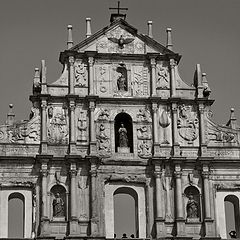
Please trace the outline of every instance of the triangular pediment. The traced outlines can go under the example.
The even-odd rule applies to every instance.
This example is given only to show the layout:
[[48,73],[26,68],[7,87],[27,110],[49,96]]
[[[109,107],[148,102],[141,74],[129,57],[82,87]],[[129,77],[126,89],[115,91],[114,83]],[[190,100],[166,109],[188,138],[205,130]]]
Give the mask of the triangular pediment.
[[92,51],[96,51],[99,53],[112,53],[135,54],[158,53],[160,54],[173,53],[173,52],[151,38],[145,35],[138,33],[137,29],[136,29],[130,25],[125,21],[120,19],[110,25],[102,29],[72,48],[71,50],[74,50],[79,52]]

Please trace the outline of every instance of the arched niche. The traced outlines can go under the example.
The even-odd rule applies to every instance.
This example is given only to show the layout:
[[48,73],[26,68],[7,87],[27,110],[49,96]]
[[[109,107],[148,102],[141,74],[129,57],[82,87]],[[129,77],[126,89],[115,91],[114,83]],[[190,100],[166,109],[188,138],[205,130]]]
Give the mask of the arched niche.
[[120,112],[122,113],[117,114],[114,121],[115,137],[115,152],[122,152],[126,153],[129,152],[133,153],[133,128],[132,119],[130,115],[124,112]]
[[227,195],[224,199],[225,215],[226,227],[226,231],[227,235],[228,235],[230,231],[236,231],[237,235],[237,239],[240,235],[240,225],[239,206],[239,200],[237,196],[233,195]]
[[[139,231],[138,226],[139,228],[138,206],[138,197],[137,192],[133,189],[129,187],[120,187],[113,193],[114,197],[114,234],[115,232],[117,238],[121,238],[125,232],[128,238],[130,235],[134,234],[135,237],[139,237]],[[127,221],[125,220],[128,219]]]
[[54,221],[63,221],[67,220],[67,206],[68,206],[67,202],[67,198],[66,189],[61,185],[54,185],[51,189],[51,216]]
[[188,222],[199,222],[201,218],[201,200],[199,190],[194,186],[189,186],[185,188],[184,193],[187,199],[186,206],[186,217]]
[[128,81],[127,70],[124,64],[120,64],[117,68],[116,70],[120,75],[117,80],[117,87],[119,92],[127,92],[128,90]]
[[24,227],[25,219],[25,199],[23,195],[21,193],[17,192],[14,192],[10,194],[8,198],[8,238],[24,238],[24,231],[25,225]]

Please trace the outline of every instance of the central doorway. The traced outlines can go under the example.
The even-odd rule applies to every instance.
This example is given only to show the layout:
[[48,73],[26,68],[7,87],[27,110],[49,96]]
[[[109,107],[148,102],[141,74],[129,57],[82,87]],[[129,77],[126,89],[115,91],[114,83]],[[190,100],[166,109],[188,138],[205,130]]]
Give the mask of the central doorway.
[[134,237],[138,237],[138,232],[139,234],[138,227],[138,202],[137,193],[131,188],[126,187],[122,187],[117,189],[114,193],[114,234],[115,232],[117,238],[122,238],[125,234],[127,238]]

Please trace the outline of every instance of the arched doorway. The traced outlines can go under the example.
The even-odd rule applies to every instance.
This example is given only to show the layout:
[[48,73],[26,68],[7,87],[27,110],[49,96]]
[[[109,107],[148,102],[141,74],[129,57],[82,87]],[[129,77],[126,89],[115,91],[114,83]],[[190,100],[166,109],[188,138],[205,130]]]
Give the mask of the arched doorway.
[[115,131],[115,152],[118,152],[119,148],[121,145],[121,130],[119,129],[124,129],[125,127],[126,131],[123,133],[126,134],[127,142],[126,147],[129,147],[131,153],[133,153],[133,132],[132,119],[130,115],[124,112],[120,113],[115,117],[114,127]]
[[138,199],[136,191],[131,188],[127,187],[119,187],[114,193],[114,234],[115,232],[117,238],[121,238],[125,233],[128,238],[133,234],[135,238],[139,236],[139,232],[138,225],[139,227],[138,214]]
[[8,238],[24,238],[24,234],[25,210],[25,199],[23,195],[17,192],[13,192],[15,193],[10,194],[8,200]]
[[229,195],[225,197],[224,202],[225,212],[226,228],[226,232],[228,239],[229,237],[229,235],[228,235],[230,231],[236,231],[237,235],[238,238],[240,234],[239,224],[240,225],[239,206],[239,200],[236,196],[232,195]]

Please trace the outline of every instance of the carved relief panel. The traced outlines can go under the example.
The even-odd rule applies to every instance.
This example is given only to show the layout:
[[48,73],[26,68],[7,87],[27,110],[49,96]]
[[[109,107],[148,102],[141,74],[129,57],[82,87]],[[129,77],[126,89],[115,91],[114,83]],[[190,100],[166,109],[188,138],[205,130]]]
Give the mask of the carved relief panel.
[[48,141],[49,143],[58,144],[66,144],[68,143],[69,129],[68,111],[67,107],[63,106],[49,106],[48,109]]
[[97,45],[96,47],[98,52],[105,53],[119,53],[138,54],[144,54],[145,50],[145,44],[139,39],[135,37],[135,36],[128,32],[124,29],[118,26],[114,29],[108,32],[105,36],[101,38],[97,41]]
[[149,70],[147,66],[141,65],[133,65],[132,68],[132,73],[133,71],[131,82],[132,86],[132,90],[133,96],[141,97],[148,96],[149,94]]
[[136,113],[136,118],[137,122],[136,123],[137,143],[137,152],[139,157],[142,158],[147,158],[152,156],[152,131],[151,118],[150,111],[146,108],[140,108]]
[[75,83],[75,86],[80,87],[88,87],[88,75],[87,64],[82,60],[76,60],[74,64]]
[[110,80],[110,72],[109,70],[110,64],[96,64],[94,69],[95,71],[95,79],[96,91],[97,95],[102,96],[106,96],[111,95],[112,91],[112,84]]
[[160,61],[162,62],[158,62],[156,66],[156,86],[159,97],[160,95],[162,98],[166,98],[170,97],[170,75],[168,63],[166,62]]
[[159,129],[158,133],[159,141],[160,144],[171,144],[172,142],[172,137],[171,120],[171,114],[170,110],[168,106],[159,106],[158,113],[158,119]]
[[76,137],[77,143],[82,144],[87,144],[88,140],[88,114],[87,110],[82,109],[82,105],[81,107],[76,108],[75,114],[76,122]]
[[96,116],[95,118],[97,123],[96,124],[96,131],[97,145],[97,149],[100,156],[105,157],[110,157],[111,155],[112,150],[111,149],[111,134],[109,118],[110,117],[110,113],[109,109],[103,108],[99,109],[97,109]]
[[178,107],[178,118],[177,125],[179,136],[180,136],[179,139],[180,144],[197,144],[197,140],[199,136],[199,124],[198,115],[195,107],[190,105],[185,105],[183,104]]

